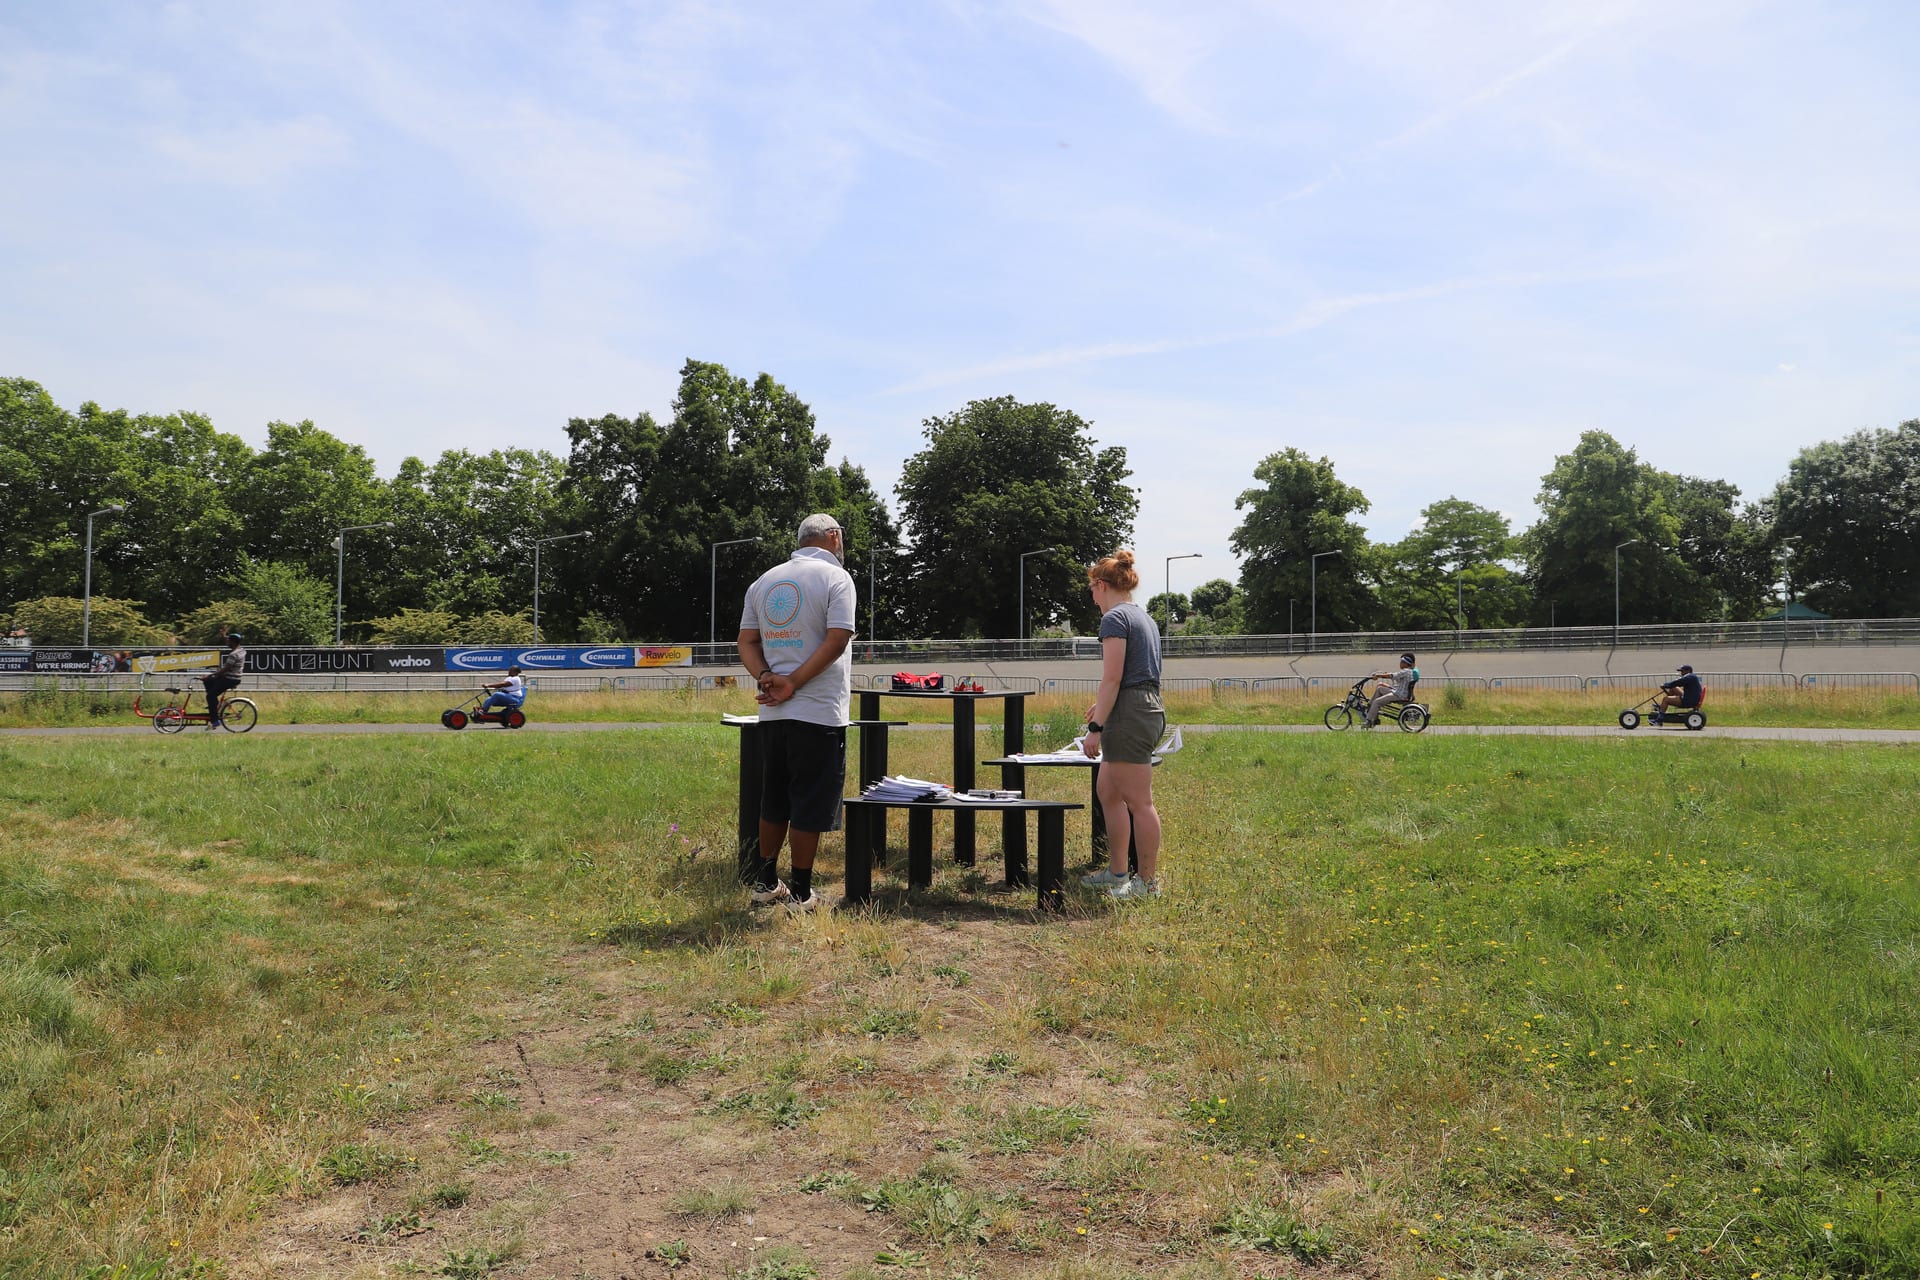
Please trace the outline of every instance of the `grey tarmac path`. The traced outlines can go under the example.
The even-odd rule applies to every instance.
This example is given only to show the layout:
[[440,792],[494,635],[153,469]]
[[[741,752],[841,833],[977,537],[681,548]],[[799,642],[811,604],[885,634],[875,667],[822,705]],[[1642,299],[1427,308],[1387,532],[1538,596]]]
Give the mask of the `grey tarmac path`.
[[[1782,741],[1920,744],[1920,730],[1890,730],[1847,728],[1710,726],[1698,731],[1659,729],[1622,730],[1616,725],[1552,726],[1456,726],[1433,724],[1420,737],[1439,735],[1605,737],[1652,740],[1664,737]],[[452,733],[436,723],[271,725],[262,723],[252,733],[271,736],[292,735],[426,733]],[[518,731],[476,726],[460,732],[475,734],[663,730],[702,722],[535,722]],[[0,736],[113,736],[154,732],[148,725],[45,727],[0,727]],[[1319,725],[1288,724],[1280,725],[1181,725],[1185,733],[1242,732],[1324,734],[1331,732]],[[947,732],[950,728],[942,723],[902,726],[906,731]],[[197,726],[185,730],[182,736],[209,732]],[[1401,736],[1396,730],[1378,730],[1382,735]]]

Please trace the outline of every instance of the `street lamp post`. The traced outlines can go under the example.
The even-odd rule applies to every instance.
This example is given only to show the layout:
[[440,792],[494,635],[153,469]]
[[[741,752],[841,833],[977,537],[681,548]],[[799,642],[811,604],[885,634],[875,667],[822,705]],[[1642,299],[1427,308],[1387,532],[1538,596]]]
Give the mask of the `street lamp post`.
[[535,644],[542,643],[539,621],[540,613],[541,578],[541,546],[548,543],[589,536],[590,531],[584,530],[569,534],[534,540],[534,556],[535,584],[532,618]]
[[1317,560],[1325,556],[1344,554],[1342,548],[1312,554],[1310,558],[1310,631],[1308,651],[1312,653],[1317,635]]
[[1465,565],[1464,560],[1456,569],[1456,650],[1460,648],[1463,642],[1464,620],[1463,595],[1463,574]]
[[91,562],[93,543],[93,523],[96,516],[124,511],[124,505],[117,504],[86,513],[87,526],[83,594],[83,626],[82,647],[88,647],[90,643]]
[[1166,620],[1163,627],[1163,648],[1165,641],[1170,639],[1170,632],[1172,609],[1170,582],[1170,566],[1174,560],[1190,558],[1203,558],[1201,553],[1189,553],[1166,557],[1164,591],[1166,599]]
[[1801,535],[1788,535],[1781,538],[1783,589],[1782,630],[1782,662],[1787,648],[1790,627],[1792,599],[1790,568],[1790,558],[1786,553],[1791,550],[1786,544],[1798,541]]
[[378,522],[376,523],[346,527],[339,530],[334,540],[337,555],[336,574],[336,646],[342,645],[343,623],[344,537],[346,532],[391,527],[392,522]]
[[710,628],[709,641],[710,649],[716,642],[717,616],[717,549],[723,546],[757,542],[761,540],[758,536],[721,541],[710,545]]
[[1616,545],[1613,552],[1614,564],[1614,604],[1613,647],[1618,648],[1620,620],[1620,583],[1619,552],[1623,547],[1640,542],[1641,538],[1634,538]]

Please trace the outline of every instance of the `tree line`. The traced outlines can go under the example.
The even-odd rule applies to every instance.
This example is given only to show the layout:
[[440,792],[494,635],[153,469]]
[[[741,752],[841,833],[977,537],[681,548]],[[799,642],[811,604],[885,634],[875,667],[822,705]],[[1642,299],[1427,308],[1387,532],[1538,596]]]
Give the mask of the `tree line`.
[[[832,512],[849,531],[848,567],[862,586],[862,630],[882,636],[1008,637],[1093,627],[1082,565],[1131,540],[1139,503],[1123,447],[1101,447],[1087,421],[1059,406],[986,398],[921,423],[921,448],[904,462],[893,509],[851,460],[835,461],[809,406],[769,375],[743,379],[719,364],[688,360],[666,421],[645,412],[569,420],[566,457],[539,450],[446,451],[431,463],[409,456],[384,480],[367,453],[309,422],[270,424],[261,450],[194,413],[136,414],[88,403],[68,412],[34,381],[0,378],[0,615],[44,645],[79,640],[87,513],[93,513],[90,637],[98,644],[208,643],[229,627],[265,643],[331,643],[337,599],[344,638],[361,643],[523,643],[534,639],[535,559],[541,636],[551,641],[680,641],[731,636],[744,583],[790,549],[793,527],[811,510]],[[1907,616],[1920,608],[1920,419],[1805,449],[1772,494],[1746,505],[1730,483],[1662,472],[1603,432],[1587,432],[1542,480],[1539,521],[1517,535],[1502,515],[1453,496],[1431,504],[1400,542],[1372,543],[1356,520],[1370,503],[1324,459],[1287,447],[1259,460],[1236,503],[1241,576],[1149,602],[1192,632],[1278,633],[1314,625],[1323,631],[1597,624],[1612,621],[1615,555],[1631,588],[1626,622],[1755,618],[1776,607],[1783,572],[1800,602],[1838,616]]]

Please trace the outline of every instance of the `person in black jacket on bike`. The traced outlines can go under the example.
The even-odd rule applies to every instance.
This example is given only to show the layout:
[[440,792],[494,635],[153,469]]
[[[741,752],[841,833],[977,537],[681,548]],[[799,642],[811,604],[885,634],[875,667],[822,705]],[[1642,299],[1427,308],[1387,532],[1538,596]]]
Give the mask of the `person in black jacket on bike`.
[[1665,711],[1670,707],[1677,707],[1683,710],[1696,708],[1701,705],[1703,694],[1701,682],[1691,665],[1685,663],[1679,667],[1678,679],[1661,685],[1661,692],[1655,699],[1655,706],[1652,722],[1657,725],[1663,723]]

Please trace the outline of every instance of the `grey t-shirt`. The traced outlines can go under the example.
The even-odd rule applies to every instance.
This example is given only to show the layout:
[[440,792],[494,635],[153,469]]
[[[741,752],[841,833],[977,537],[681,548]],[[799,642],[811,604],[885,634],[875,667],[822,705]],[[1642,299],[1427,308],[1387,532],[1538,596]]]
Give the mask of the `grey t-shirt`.
[[1125,660],[1121,680],[1121,688],[1160,681],[1162,668],[1158,630],[1152,618],[1141,606],[1131,602],[1117,604],[1102,617],[1098,633],[1099,638],[1119,637],[1126,641]]
[[[791,559],[765,572],[747,592],[740,623],[741,630],[758,630],[770,669],[782,675],[796,670],[825,642],[828,629],[855,630],[856,594],[852,578],[828,549],[813,546],[797,548]],[[791,719],[840,728],[850,723],[852,646],[834,663],[798,689],[788,702],[757,708],[761,720]]]

